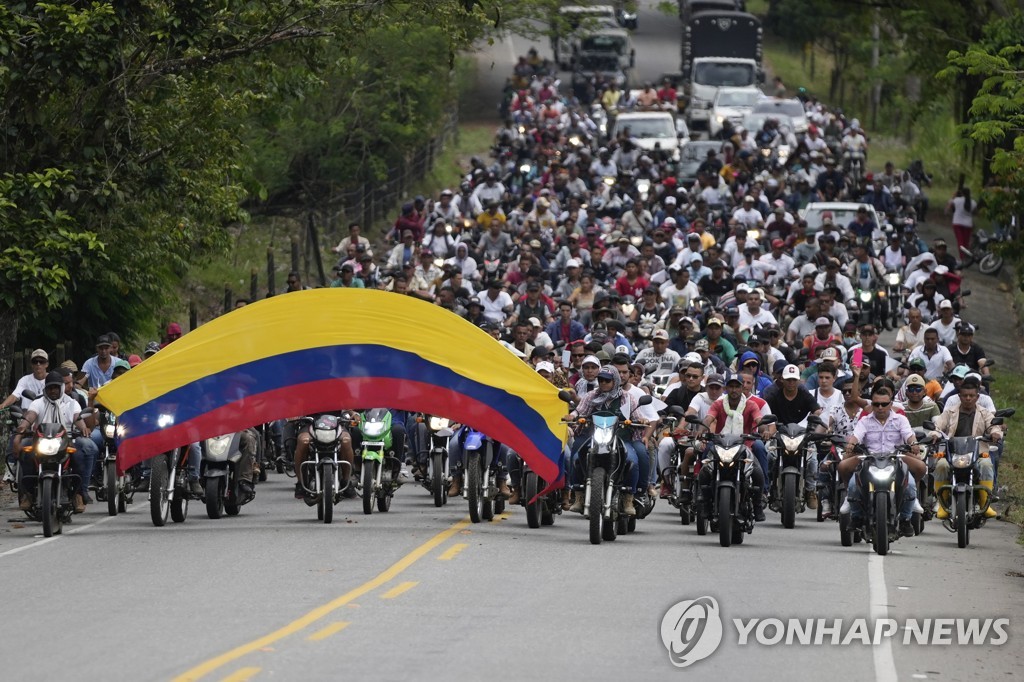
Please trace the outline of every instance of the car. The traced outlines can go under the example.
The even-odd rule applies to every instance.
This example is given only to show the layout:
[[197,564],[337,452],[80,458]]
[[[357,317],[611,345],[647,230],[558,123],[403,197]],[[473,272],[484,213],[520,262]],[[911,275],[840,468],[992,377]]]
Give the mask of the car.
[[[848,224],[855,219],[858,208],[865,205],[858,202],[811,202],[799,214],[801,218],[807,222],[806,233],[814,234],[821,230],[823,219],[826,213],[830,213],[837,228],[845,230]],[[886,217],[868,206],[869,210],[873,212],[876,225],[883,229],[886,224]]]
[[713,140],[693,140],[685,143],[680,150],[680,157],[676,172],[678,178],[679,186],[689,188],[697,179],[697,169],[707,158],[707,152],[712,149],[721,154],[722,142]]
[[760,89],[753,87],[722,87],[718,91],[712,105],[709,121],[709,132],[712,137],[718,134],[722,128],[726,119],[730,120],[734,125],[742,125],[744,115],[752,110],[759,99],[764,96]]
[[628,127],[630,132],[630,137],[634,140],[638,147],[646,151],[652,151],[659,149],[669,152],[671,160],[679,160],[680,137],[686,138],[685,129],[678,129],[677,118],[668,112],[650,111],[619,113],[609,134],[609,138],[615,138],[624,129]]
[[774,113],[762,113],[748,112],[743,116],[741,124],[743,128],[747,130],[752,138],[761,130],[765,121],[770,118],[777,120],[781,126],[786,125],[793,129],[793,121],[787,116]]
[[635,67],[635,52],[628,32],[620,28],[604,28],[598,31],[593,32],[581,38],[578,47],[577,56],[603,54],[614,55],[619,61],[620,66],[624,71]]
[[802,103],[797,99],[783,99],[771,97],[767,97],[758,101],[753,108],[752,113],[771,115],[776,118],[786,117],[790,119],[793,132],[798,135],[806,134],[809,123]]

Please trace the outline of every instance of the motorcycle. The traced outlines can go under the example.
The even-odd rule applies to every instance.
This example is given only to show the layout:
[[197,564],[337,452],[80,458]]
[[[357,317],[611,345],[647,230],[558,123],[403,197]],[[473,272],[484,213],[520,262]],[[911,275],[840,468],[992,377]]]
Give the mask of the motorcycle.
[[483,433],[465,426],[464,450],[465,460],[465,484],[462,491],[468,503],[470,519],[474,523],[479,523],[483,520],[491,520],[495,515],[503,513],[505,502],[498,494],[497,474],[498,470],[496,449],[501,446]]
[[1002,234],[991,236],[984,230],[976,227],[973,231],[970,249],[961,246],[960,250],[964,258],[962,266],[965,269],[977,261],[980,274],[996,276],[1000,271],[1005,261],[999,253],[998,246],[1012,237]]
[[[943,526],[952,533],[956,533],[958,548],[968,547],[970,540],[970,531],[981,528],[987,521],[986,513],[992,501],[991,491],[984,488],[975,481],[976,469],[981,456],[981,443],[991,443],[991,438],[968,436],[947,438],[944,445],[950,468],[951,477],[949,483],[940,487],[937,493],[939,503],[948,513],[948,517],[943,520]],[[1003,425],[1005,417],[1012,416],[1016,411],[1012,409],[998,410],[991,422],[993,426]],[[978,501],[980,490],[986,492],[984,505]],[[950,505],[944,504],[944,491],[949,493]],[[932,430],[935,426],[930,422],[925,422],[924,427]]]
[[451,482],[448,457],[448,446],[453,433],[450,420],[437,416],[423,416],[416,420],[422,425],[420,442],[429,444],[428,456],[429,466],[429,475],[422,479],[422,486],[432,493],[435,507],[440,507],[446,504],[448,500],[448,489]]
[[[588,444],[580,452],[579,466],[584,469],[584,517],[589,520],[589,535],[591,544],[600,544],[603,540],[614,541],[618,535],[626,533],[635,528],[635,520],[631,523],[628,516],[622,512],[622,494],[629,491],[621,484],[626,464],[622,443],[617,433],[620,428],[633,426],[631,420],[623,418],[621,414],[607,411],[599,411],[586,418],[577,419],[577,424],[593,426]],[[647,405],[654,401],[648,394],[638,400],[640,406]],[[558,396],[568,403],[571,397],[565,390]]]
[[[691,481],[689,490],[684,490],[684,477],[680,476],[679,472],[686,449],[694,446],[694,439],[687,434],[674,438],[675,446],[670,462],[670,466],[660,473],[669,490],[668,503],[679,510],[681,524],[685,526],[690,524],[695,515],[694,502],[697,496],[697,483],[696,479],[699,463],[695,457],[691,467],[691,471],[687,472]],[[684,411],[678,404],[668,407],[663,418],[666,427],[662,437],[671,437],[675,428],[684,417]]]
[[[842,483],[837,464],[841,459],[841,454],[846,442],[845,437],[832,435],[827,438],[835,450],[827,455],[823,461],[821,468],[828,472],[831,485],[831,496],[830,501],[833,511],[830,518],[837,521],[839,520],[838,510],[842,507],[847,495],[847,487]],[[825,518],[822,503],[819,501],[816,517],[816,522],[824,522]],[[826,461],[828,466],[823,466]]]
[[[23,472],[22,485],[28,487],[32,483],[31,479],[35,478],[36,493],[33,509],[26,512],[28,517],[42,522],[44,538],[62,533],[63,523],[70,523],[74,510],[73,498],[80,486],[80,476],[70,472],[70,456],[76,451],[73,442],[76,433],[74,429],[70,432],[60,423],[40,423],[35,428],[33,444],[22,447],[22,452],[32,454],[37,466],[34,477]],[[82,411],[82,418],[87,419],[92,413],[92,407]]]
[[893,329],[898,329],[900,325],[900,315],[904,308],[905,298],[905,293],[902,283],[902,278],[899,272],[893,269],[889,269],[886,274],[883,288],[879,292],[879,297],[884,297],[887,302],[888,310],[890,314],[890,322]]
[[258,460],[260,464],[260,469],[258,477],[259,482],[266,482],[269,470],[274,469],[280,474],[285,472],[287,463],[283,454],[279,449],[274,438],[271,423],[262,423],[254,427],[259,435],[257,440],[259,452]]
[[[363,510],[364,514],[372,514],[375,499],[378,512],[388,512],[394,493],[401,484],[398,475],[402,461],[394,453],[391,429],[392,419],[390,411],[386,408],[374,408],[364,413],[358,427],[362,435],[361,462],[361,483],[357,480],[357,487],[361,487]],[[404,458],[404,453],[397,454]]]
[[[709,492],[701,491],[701,497],[705,498],[710,492],[710,498],[697,500],[695,521],[698,535],[705,535],[708,528],[719,533],[720,545],[724,547],[743,543],[744,535],[752,532],[754,524],[754,513],[749,464],[754,462],[753,454],[745,441],[757,438],[757,434],[708,434],[704,436],[710,445],[701,466],[713,468],[713,483]],[[775,416],[768,416],[759,421],[759,427],[775,422]],[[704,425],[694,414],[687,418],[688,423]]]
[[121,435],[116,415],[102,408],[99,412],[99,428],[103,437],[102,466],[98,468],[98,473],[99,479],[96,483],[97,498],[107,502],[108,514],[112,516],[126,512],[127,505],[132,503],[139,477],[137,466],[119,475],[117,465],[117,438]]
[[774,441],[776,457],[772,458],[772,465],[769,477],[769,508],[779,513],[783,527],[789,529],[795,527],[795,515],[805,510],[805,504],[802,493],[806,479],[806,460],[808,448],[826,438],[827,434],[806,430],[813,426],[823,426],[821,419],[810,414],[807,418],[807,427],[796,424],[784,424],[779,426]]
[[521,463],[521,488],[520,502],[525,510],[528,527],[533,529],[554,524],[554,516],[561,513],[561,490],[550,491],[545,495],[538,498],[538,493],[546,487],[549,483],[535,473],[526,461],[515,455]]
[[151,460],[150,483],[150,505],[151,519],[155,527],[161,527],[166,524],[168,516],[176,523],[183,523],[186,519],[190,499],[200,499],[200,496],[193,494],[190,489],[188,479],[188,459],[190,446],[186,445],[156,456]]
[[900,445],[892,452],[872,453],[861,445],[856,445],[854,451],[862,462],[855,476],[862,495],[863,521],[859,527],[855,525],[851,514],[840,514],[840,537],[842,546],[852,546],[854,539],[854,533],[859,530],[864,538],[870,538],[877,555],[885,556],[889,550],[890,543],[899,537],[898,525],[899,513],[907,487],[910,475],[901,461],[910,446]]
[[208,438],[203,444],[200,478],[204,491],[204,501],[209,519],[219,519],[225,512],[230,516],[237,516],[241,507],[255,498],[255,482],[251,480],[253,462],[245,463],[243,458],[253,456],[242,452],[241,447],[244,431]]
[[308,416],[298,419],[299,426],[312,425],[312,437],[310,452],[315,458],[310,461],[303,461],[301,466],[303,486],[306,492],[316,500],[318,519],[329,525],[333,519],[333,508],[342,498],[344,490],[348,487],[352,471],[352,464],[338,458],[342,429],[346,426],[355,426],[358,422],[346,414],[343,418],[329,414],[323,414],[314,419]]

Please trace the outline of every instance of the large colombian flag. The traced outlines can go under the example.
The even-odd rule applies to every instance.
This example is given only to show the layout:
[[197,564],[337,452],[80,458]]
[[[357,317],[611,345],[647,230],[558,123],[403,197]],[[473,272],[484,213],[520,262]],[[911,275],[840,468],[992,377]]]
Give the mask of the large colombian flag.
[[378,290],[331,288],[288,293],[237,309],[182,337],[119,378],[101,388],[97,400],[119,415],[124,435],[119,447],[119,465],[124,468],[176,447],[277,419],[334,410],[385,407],[440,415],[469,425],[510,446],[545,480],[558,482],[565,426],[559,424],[567,409],[557,396],[558,390],[486,333],[452,313],[422,300]]

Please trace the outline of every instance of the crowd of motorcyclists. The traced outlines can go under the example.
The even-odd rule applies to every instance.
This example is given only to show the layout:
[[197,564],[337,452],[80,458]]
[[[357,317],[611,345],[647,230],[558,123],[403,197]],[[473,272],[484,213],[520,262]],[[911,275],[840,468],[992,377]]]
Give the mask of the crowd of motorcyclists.
[[[371,243],[356,222],[333,251],[339,255],[331,287],[376,287],[433,302],[479,326],[563,392],[571,431],[564,464],[565,484],[549,510],[636,520],[663,498],[683,516],[735,543],[772,509],[790,526],[793,512],[815,510],[820,520],[839,517],[843,536],[880,541],[920,532],[920,521],[933,515],[947,524],[979,524],[992,517],[1004,425],[988,394],[990,362],[975,338],[977,328],[963,318],[962,255],[939,238],[926,245],[916,227],[929,208],[923,167],[866,172],[869,142],[859,123],[805,95],[808,130],[799,136],[769,117],[760,130],[748,131],[727,121],[693,182],[681,182],[672,153],[642,149],[627,128],[612,139],[610,121],[630,106],[675,110],[678,99],[667,81],[649,102],[596,83],[592,101],[578,102],[554,76],[541,71],[508,94],[490,158],[474,157],[459,187],[406,203],[382,244]],[[70,465],[80,479],[70,502],[79,513],[89,500],[103,442],[95,415],[79,416],[94,403],[95,389],[145,359],[119,351],[105,334],[80,373],[73,363],[48,372],[46,351],[32,353],[32,370],[0,408],[22,401],[8,456],[8,479],[20,460],[20,508],[38,510],[29,474],[36,468],[30,442],[39,423],[53,420],[79,435]],[[416,480],[451,497],[468,494],[467,465],[480,433],[456,424],[433,425],[432,415],[391,410],[387,424],[392,481]],[[295,498],[318,505],[323,483],[305,463],[318,452],[319,425],[311,418],[270,424],[245,441],[248,485],[275,466],[297,476]],[[366,416],[342,412],[333,437],[339,472],[333,494],[356,497],[358,486],[383,489],[359,474],[361,443],[381,439],[361,429]],[[509,448],[492,441],[493,487],[483,497],[528,506],[523,464]],[[960,465],[952,452],[975,447],[968,510],[949,481]],[[810,202],[854,202],[859,208],[846,222],[827,211],[811,226],[802,213]],[[202,498],[206,444],[188,450],[189,494]],[[443,476],[429,457],[436,433],[448,441]],[[892,493],[883,527],[875,513],[882,482]],[[299,273],[289,273],[288,292],[304,289]],[[879,345],[880,332],[897,330],[893,346]],[[141,471],[135,488],[146,490],[150,479]]]

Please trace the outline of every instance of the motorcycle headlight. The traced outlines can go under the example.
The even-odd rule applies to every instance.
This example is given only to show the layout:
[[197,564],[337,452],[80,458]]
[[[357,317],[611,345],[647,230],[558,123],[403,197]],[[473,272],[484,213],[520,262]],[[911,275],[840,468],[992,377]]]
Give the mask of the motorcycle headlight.
[[613,436],[613,429],[609,428],[599,428],[594,430],[593,441],[596,445],[606,445],[610,444]]
[[642,179],[637,181],[637,187],[638,191],[642,193],[646,193],[649,191],[651,183],[649,179]]
[[747,236],[748,240],[751,240],[755,242],[759,240],[761,235],[759,229],[747,230]]
[[963,454],[959,454],[952,456],[951,463],[954,468],[967,468],[972,465],[973,455],[972,453],[967,453]]
[[206,440],[208,454],[212,456],[217,457],[222,457],[227,453],[232,437],[231,435],[224,435],[212,438]]
[[608,185],[610,187],[614,185],[616,181],[614,177],[604,177],[603,180],[604,184]]
[[520,172],[525,174],[530,172],[532,167],[528,164],[524,164],[519,167]]
[[884,467],[872,467],[869,471],[871,478],[877,483],[885,483],[892,479],[895,471],[894,466],[890,464]]
[[448,419],[434,416],[430,418],[429,422],[429,426],[430,430],[434,431],[438,431],[442,429],[448,428],[450,422]]
[[117,433],[117,427],[113,424],[105,424],[104,427],[104,437],[107,439],[114,439]]
[[800,446],[803,439],[803,436],[793,437],[784,435],[781,437],[785,449],[790,452],[796,452]]
[[581,142],[579,135],[574,135],[569,138],[568,142],[572,146],[579,146]]
[[330,444],[337,440],[337,430],[333,429],[316,429],[314,432],[315,439],[320,443],[325,444]]
[[36,443],[36,453],[41,456],[51,456],[56,454],[60,450],[61,438],[39,438]]
[[888,285],[892,286],[896,286],[900,284],[900,275],[897,273],[888,273],[886,278]]
[[761,155],[766,158],[770,157],[771,153],[771,149],[769,148],[763,148],[759,151],[761,151]]
[[378,436],[383,433],[385,424],[382,422],[370,422],[364,424],[363,429],[364,433],[369,436]]
[[739,452],[741,445],[735,445],[735,446],[719,448],[718,451],[718,456],[720,461],[725,464],[731,464],[735,459]]
[[522,125],[521,124],[518,128],[520,134],[524,134],[526,131],[526,127]]
[[451,234],[453,231],[453,226],[450,224],[446,224],[445,227],[446,233]]
[[716,120],[719,125],[723,124],[726,117],[721,115],[716,115]]
[[859,298],[862,302],[866,303],[870,301],[872,297],[872,293],[869,291],[861,291],[859,294]]

